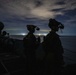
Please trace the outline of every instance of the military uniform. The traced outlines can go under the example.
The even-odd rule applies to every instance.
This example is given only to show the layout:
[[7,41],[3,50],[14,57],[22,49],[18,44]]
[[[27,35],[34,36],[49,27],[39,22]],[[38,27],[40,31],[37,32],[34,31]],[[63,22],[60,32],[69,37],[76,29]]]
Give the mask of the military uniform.
[[[53,75],[57,75],[54,73],[58,73],[58,75],[61,69],[64,64],[63,54],[64,52],[61,42],[59,36],[56,32],[56,30],[57,32],[59,28],[58,25],[59,27],[59,22],[58,22],[55,20],[54,20],[50,22],[53,22],[51,23],[53,24],[49,23],[49,27],[52,29],[47,35],[44,40],[42,44],[43,46],[43,48],[45,52],[45,58],[44,59],[46,67],[47,73],[48,75],[52,74]],[[57,23],[56,24],[56,22],[57,22]],[[61,27],[61,26],[60,25],[60,27]],[[63,27],[62,26],[62,28],[63,28]]]
[[28,28],[29,32],[23,39],[23,44],[25,49],[24,50],[25,56],[26,54],[27,66],[27,72],[33,75],[34,75],[33,72],[34,74],[33,70],[35,70],[36,58],[36,57],[35,53],[37,48],[39,44],[37,41],[36,37],[35,36],[33,33],[34,33],[35,26],[29,25],[28,27],[27,25],[27,30]]

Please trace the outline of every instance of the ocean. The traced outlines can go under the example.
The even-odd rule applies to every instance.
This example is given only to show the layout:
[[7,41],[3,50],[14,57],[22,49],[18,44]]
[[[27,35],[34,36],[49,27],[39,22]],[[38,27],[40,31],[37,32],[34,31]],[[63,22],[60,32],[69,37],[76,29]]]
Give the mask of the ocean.
[[[64,53],[63,56],[64,56],[64,61],[65,61],[65,64],[76,64],[76,36],[61,36],[60,39],[62,43],[62,45],[64,49]],[[17,51],[18,53],[23,55],[23,50],[25,49],[23,48],[22,40],[24,36],[11,36],[12,38],[14,38],[14,39],[20,39],[16,42],[16,48],[17,48]],[[43,37],[41,36],[41,43],[44,40],[42,39]],[[43,55],[44,53],[42,53]],[[18,47],[17,46],[18,46]],[[43,51],[42,51],[43,52]]]
[[62,45],[64,49],[64,60],[66,64],[76,64],[76,36],[62,36],[64,37],[60,37],[62,44]]

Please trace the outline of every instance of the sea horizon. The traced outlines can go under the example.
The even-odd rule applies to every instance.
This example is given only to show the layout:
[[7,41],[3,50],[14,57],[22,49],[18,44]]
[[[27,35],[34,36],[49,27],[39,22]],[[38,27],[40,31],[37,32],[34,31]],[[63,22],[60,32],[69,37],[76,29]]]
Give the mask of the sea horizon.
[[[60,39],[63,47],[64,49],[64,53],[63,56],[64,56],[64,60],[66,64],[76,64],[76,36],[60,36]],[[13,35],[9,37],[14,38],[14,39],[20,40],[20,42],[18,41],[17,45],[18,47],[17,47],[19,50],[18,51],[21,54],[21,53],[24,53],[22,52],[22,49],[24,49],[22,44],[22,39],[23,39],[24,35],[21,36],[21,35],[15,35],[14,36]],[[43,36],[40,36],[41,37],[41,43],[43,41]],[[36,37],[37,37],[37,36]],[[43,51],[42,52],[43,52]],[[43,54],[43,53],[42,53]],[[38,55],[39,55],[39,54]],[[42,55],[41,56],[42,56]]]
[[[23,37],[27,35],[11,35],[8,37],[15,39],[23,40],[21,39],[25,38]],[[58,35],[61,37],[76,37],[76,35]],[[36,37],[41,36],[39,37],[44,37],[46,35],[35,35]]]

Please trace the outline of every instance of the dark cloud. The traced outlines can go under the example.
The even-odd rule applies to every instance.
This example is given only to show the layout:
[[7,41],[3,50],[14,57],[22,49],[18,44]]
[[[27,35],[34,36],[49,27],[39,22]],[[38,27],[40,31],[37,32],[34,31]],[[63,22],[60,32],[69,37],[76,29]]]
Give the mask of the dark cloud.
[[63,9],[65,8],[60,8],[58,9],[52,9],[51,11],[57,12],[65,10]]
[[64,14],[70,17],[71,16],[76,16],[76,9],[72,9],[74,10],[70,10],[66,11],[68,10],[64,11]]
[[66,4],[65,1],[59,1],[61,2],[57,2],[54,4],[58,5],[62,5]]
[[20,23],[25,23],[26,21],[27,20],[23,20],[19,18],[15,17],[15,18],[3,20],[6,22],[10,22],[9,23],[11,22]]
[[37,0],[35,1],[36,7],[39,7],[43,5],[42,1]]
[[56,18],[57,19],[60,21],[61,21],[65,23],[65,21],[70,20],[70,17],[66,15],[57,15]]
[[74,24],[76,25],[76,21],[72,21],[69,23]]
[[75,6],[73,5],[76,5],[76,2],[73,3],[71,5]]

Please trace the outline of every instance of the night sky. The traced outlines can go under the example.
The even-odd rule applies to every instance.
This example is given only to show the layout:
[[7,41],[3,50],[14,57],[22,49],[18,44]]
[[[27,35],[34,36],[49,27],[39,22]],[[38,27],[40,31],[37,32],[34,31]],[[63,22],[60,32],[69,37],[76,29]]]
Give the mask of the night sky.
[[44,35],[48,33],[50,29],[49,30],[48,23],[49,18],[53,18],[62,23],[63,25],[64,23],[65,29],[64,29],[62,34],[61,31],[57,32],[61,35],[76,35],[76,0],[0,0],[0,21],[4,23],[5,26],[4,29],[5,30],[11,35],[23,35],[27,33],[28,32],[26,28],[26,25],[29,24],[33,24],[39,27],[40,27],[40,31],[36,31],[35,34],[44,34]]

